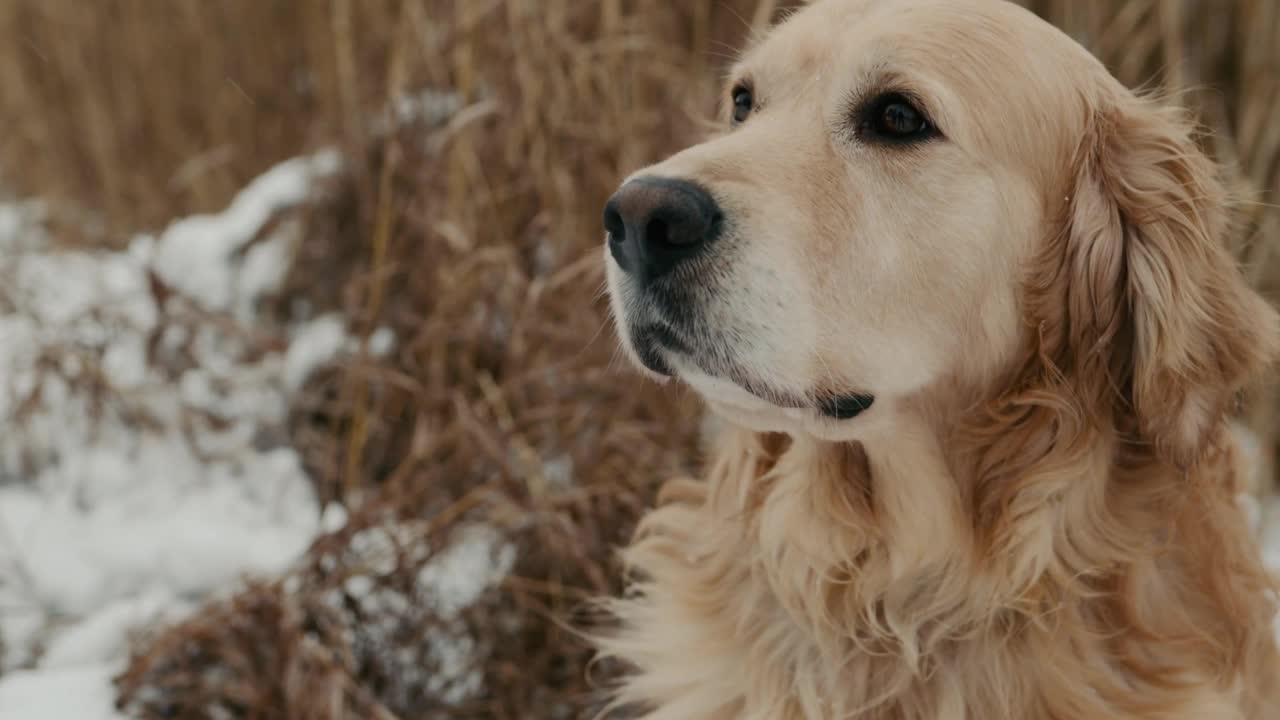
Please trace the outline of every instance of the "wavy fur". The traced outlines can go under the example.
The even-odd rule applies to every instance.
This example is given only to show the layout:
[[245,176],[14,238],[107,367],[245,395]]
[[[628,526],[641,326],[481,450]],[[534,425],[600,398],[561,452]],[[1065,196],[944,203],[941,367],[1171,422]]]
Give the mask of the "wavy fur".
[[1256,720],[1280,716],[1280,670],[1273,638],[1274,588],[1235,502],[1246,472],[1226,422],[1236,396],[1280,351],[1276,313],[1245,284],[1224,245],[1226,196],[1184,113],[1134,95],[1102,75],[1080,81],[1082,116],[1062,122],[1061,157],[1043,195],[1043,232],[1016,293],[1021,321],[1014,357],[973,381],[949,376],[911,395],[886,429],[847,443],[728,427],[715,444],[703,480],[673,482],[624,555],[637,580],[633,594],[610,603],[621,629],[598,640],[603,655],[622,659],[634,670],[616,690],[612,711],[627,710],[649,720],[763,720],[813,718],[884,720],[1094,719],[1099,720]]

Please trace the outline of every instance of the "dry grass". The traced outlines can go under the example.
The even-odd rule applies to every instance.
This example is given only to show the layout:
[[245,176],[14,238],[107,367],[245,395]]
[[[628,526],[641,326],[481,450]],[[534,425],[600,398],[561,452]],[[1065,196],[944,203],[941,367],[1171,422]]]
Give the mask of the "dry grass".
[[[619,170],[653,154],[655,143],[671,146],[690,106],[701,112],[710,73],[756,7],[750,0],[679,2],[609,0],[401,0],[382,2],[279,0],[174,0],[161,6],[147,0],[106,0],[88,5],[74,0],[12,0],[0,4],[0,127],[0,178],[19,192],[37,192],[52,202],[66,229],[107,243],[180,214],[217,209],[255,173],[306,148],[337,142],[348,150],[364,149],[373,137],[370,116],[406,91],[429,87],[457,90],[467,103],[488,99],[501,104],[503,130],[496,136],[506,166],[481,178],[472,132],[460,132],[445,169],[452,179],[446,196],[453,209],[488,209],[511,193],[503,173],[518,168],[541,179],[540,199],[548,209],[568,209],[589,183],[607,184]],[[483,203],[472,192],[504,196]],[[677,80],[671,88],[657,85],[664,78]],[[622,145],[621,138],[649,138]]]
[[[568,717],[591,705],[584,647],[561,625],[589,596],[619,589],[610,550],[624,540],[657,481],[687,468],[695,458],[699,416],[690,398],[642,386],[610,363],[615,353],[600,296],[599,208],[622,172],[684,144],[714,100],[718,59],[745,30],[756,3],[561,2],[409,3],[381,5],[382,19],[365,16],[361,5],[336,1],[329,5],[297,3],[304,27],[322,27],[328,52],[324,65],[312,68],[333,104],[316,119],[301,111],[290,119],[344,148],[352,166],[313,205],[299,262],[276,307],[286,314],[304,300],[312,312],[339,309],[363,332],[390,325],[400,342],[385,361],[369,356],[322,372],[295,406],[291,430],[322,495],[360,509],[346,531],[319,539],[296,584],[263,583],[142,644],[121,683],[122,702],[142,717],[335,717],[343,711],[359,716],[528,717],[528,708],[557,708]],[[474,520],[499,529],[520,551],[511,577],[480,599],[461,621],[483,650],[486,695],[472,705],[446,708],[423,687],[405,687],[367,640],[376,623],[335,610],[324,598],[343,591],[346,569],[324,569],[325,548],[340,546],[387,515],[426,519],[410,535],[414,548],[444,547],[451,528]],[[116,190],[114,227],[152,226],[167,214],[145,212],[124,187],[105,183],[73,164],[50,168],[48,188],[79,207]],[[455,92],[462,108],[438,125],[429,120],[382,136],[372,119],[403,92],[425,88]],[[250,160],[237,154],[220,167],[227,185],[203,198],[171,195],[169,213],[216,207],[244,176],[302,145],[296,141]],[[126,135],[98,143],[124,165],[165,179],[184,158]],[[408,611],[397,617],[399,650],[421,651],[437,617]],[[244,26],[233,50],[249,54],[270,38],[267,28]],[[414,556],[386,579],[394,585],[414,576],[423,558]],[[90,97],[78,97],[75,108],[45,110],[73,125]],[[220,16],[225,5],[192,5],[191,12]],[[40,153],[27,149],[10,156],[34,164]],[[161,92],[148,105],[166,114]],[[193,81],[187,91],[196,97],[208,89]],[[92,95],[94,79],[77,81]],[[217,25],[210,16],[189,27]],[[229,137],[226,146],[251,146]]]
[[[67,241],[117,243],[135,229],[156,227],[175,215],[220,207],[241,184],[271,163],[318,145],[337,144],[353,162],[307,213],[307,241],[277,311],[339,309],[363,332],[389,325],[400,341],[390,358],[363,357],[321,373],[294,408],[292,434],[322,495],[358,509],[348,530],[320,539],[294,581],[263,584],[140,646],[121,688],[129,707],[146,717],[204,718],[215,704],[236,717],[549,717],[536,708],[560,708],[571,717],[590,705],[583,647],[561,625],[586,595],[618,589],[610,549],[623,540],[657,482],[696,463],[697,407],[688,397],[642,385],[611,365],[614,349],[600,297],[598,208],[622,174],[687,142],[714,101],[724,57],[749,29],[787,4],[762,0],[404,0],[365,4],[356,0],[174,0],[159,10],[150,0],[13,0],[0,4],[0,183],[50,200]],[[1280,211],[1280,144],[1280,6],[1268,0],[1217,3],[1182,0],[1034,0],[1028,3],[1094,48],[1126,83],[1194,87],[1187,95],[1214,129],[1213,151],[1238,167],[1240,187],[1251,193],[1236,245],[1260,288],[1280,293]],[[460,522],[480,521],[500,529],[520,550],[513,575],[460,620],[484,644],[486,694],[470,707],[443,707],[424,690],[398,686],[379,659],[360,649],[367,622],[320,602],[349,578],[322,562],[358,532],[388,521],[415,523],[412,542],[437,548]],[[386,134],[375,119],[398,99],[426,88],[456,93],[457,111]],[[411,647],[438,618],[408,616],[399,636]],[[1255,405],[1254,423],[1273,439],[1276,396]]]

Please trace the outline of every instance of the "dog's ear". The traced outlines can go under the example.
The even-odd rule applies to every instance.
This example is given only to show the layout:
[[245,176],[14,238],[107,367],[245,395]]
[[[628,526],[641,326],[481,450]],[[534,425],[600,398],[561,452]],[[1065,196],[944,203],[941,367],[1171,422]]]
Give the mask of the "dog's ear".
[[1089,129],[1075,155],[1061,233],[1054,241],[1063,293],[1054,293],[1066,306],[1058,309],[1062,370],[1079,380],[1085,401],[1111,399],[1112,422],[1152,444],[1160,457],[1182,468],[1194,464],[1224,419],[1239,391],[1270,363],[1280,349],[1280,329],[1274,309],[1250,288],[1224,242],[1229,223],[1226,196],[1214,163],[1195,145],[1191,123],[1183,112],[1119,91],[1109,103],[1099,103],[1088,123]]

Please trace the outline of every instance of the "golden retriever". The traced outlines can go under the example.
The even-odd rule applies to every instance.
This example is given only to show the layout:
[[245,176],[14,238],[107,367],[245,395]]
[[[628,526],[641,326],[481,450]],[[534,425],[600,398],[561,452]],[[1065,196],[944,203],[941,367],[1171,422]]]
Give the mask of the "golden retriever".
[[790,16],[746,53],[726,86],[723,132],[629,178],[605,208],[607,282],[627,354],[654,376],[679,378],[698,392],[726,427],[709,455],[705,479],[671,483],[624,555],[637,580],[633,593],[610,603],[618,628],[598,639],[602,653],[630,666],[612,705],[654,720],[874,719],[879,720],[1119,719],[1206,720],[1280,717],[1272,587],[1235,499],[1244,471],[1226,422],[1238,394],[1280,351],[1278,316],[1245,282],[1224,244],[1228,203],[1215,166],[1198,147],[1186,114],[1127,90],[1078,44],[1030,13],[1000,0],[816,0]]

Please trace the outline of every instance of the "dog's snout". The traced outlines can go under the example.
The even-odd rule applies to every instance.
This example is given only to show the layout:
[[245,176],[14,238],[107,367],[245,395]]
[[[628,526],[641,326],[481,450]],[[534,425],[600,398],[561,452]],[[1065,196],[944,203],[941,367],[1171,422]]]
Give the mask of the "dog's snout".
[[604,213],[604,222],[612,255],[623,270],[645,282],[655,280],[668,272],[682,261],[695,255],[709,245],[719,233],[722,225],[722,212],[713,197],[697,184],[684,180],[646,176],[629,181],[608,201]]

